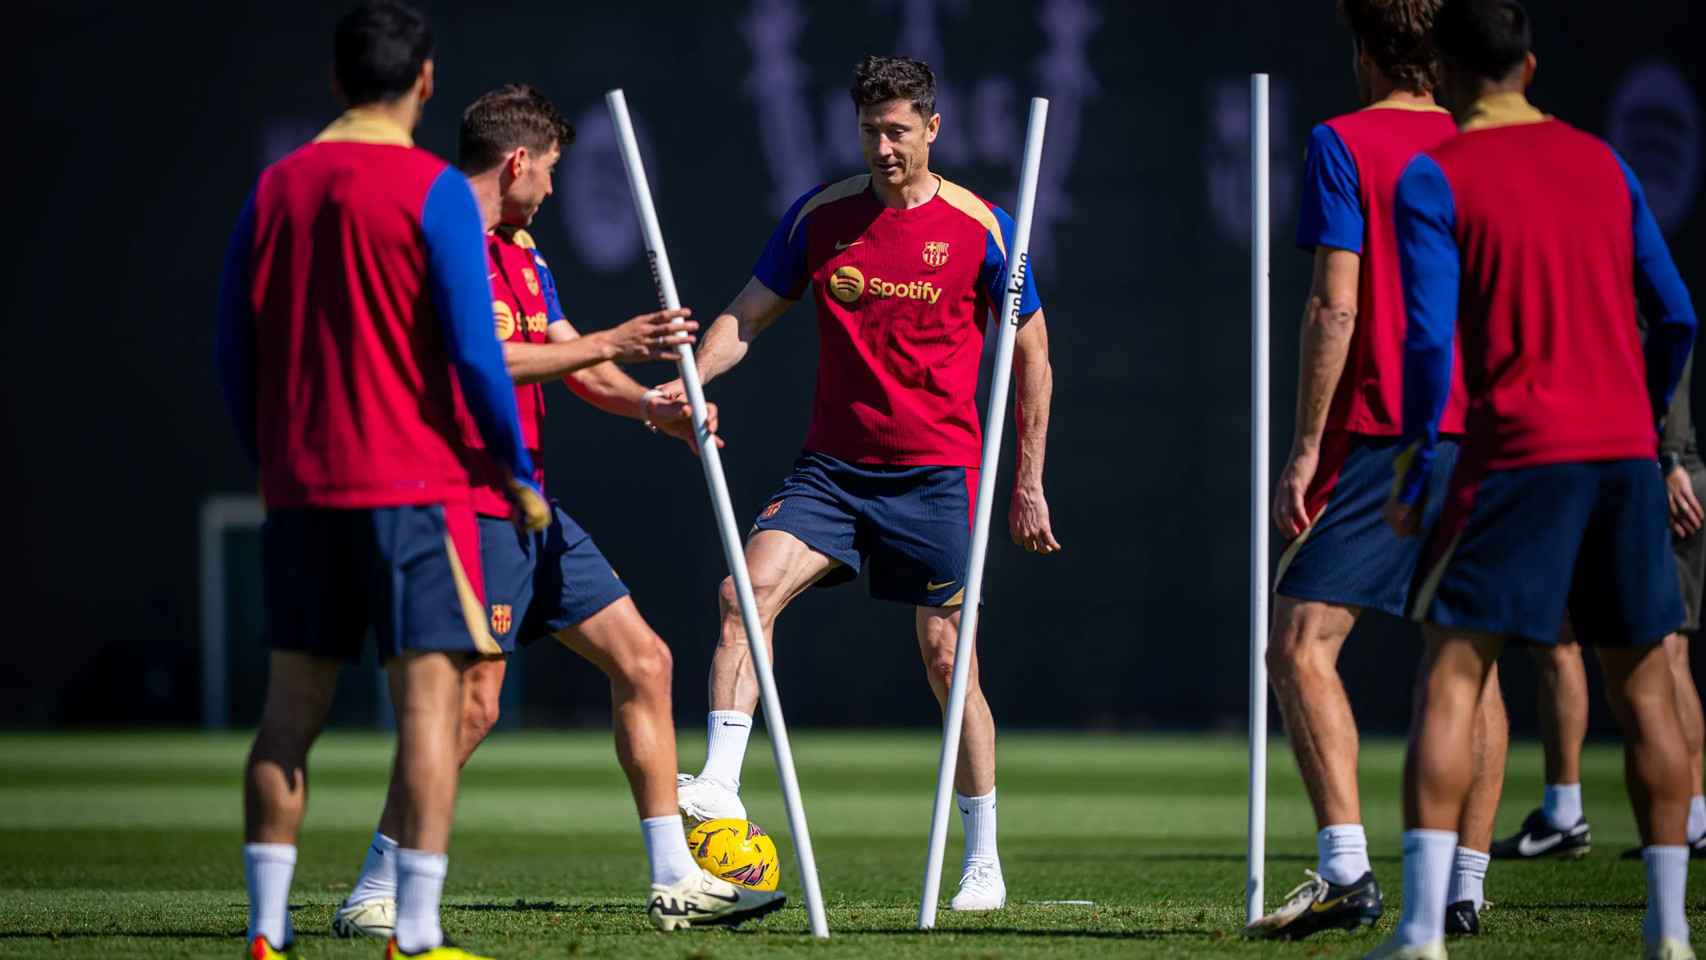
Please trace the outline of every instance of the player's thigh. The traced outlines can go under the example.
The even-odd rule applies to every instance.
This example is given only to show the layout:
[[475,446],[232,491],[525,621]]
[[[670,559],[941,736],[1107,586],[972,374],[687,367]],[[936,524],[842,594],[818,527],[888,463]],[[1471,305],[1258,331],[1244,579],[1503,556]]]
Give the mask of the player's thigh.
[[1346,639],[1362,611],[1358,607],[1328,601],[1304,600],[1277,594],[1274,601],[1272,637],[1269,646],[1269,662],[1289,663],[1305,659],[1335,663]]
[[961,467],[920,467],[900,471],[871,484],[870,493],[861,505],[869,553],[870,593],[875,598],[921,607],[956,608],[965,602],[970,555],[972,515],[979,470]]
[[591,663],[611,678],[638,681],[669,682],[672,659],[668,647],[644,619],[631,597],[624,596],[609,604],[585,620],[560,630],[555,635],[559,642]]
[[1569,600],[1570,617],[1582,641],[1596,645],[1656,645],[1682,625],[1684,610],[1667,521],[1668,507],[1663,482],[1649,461],[1633,460],[1587,464],[1599,482],[1597,496],[1577,558]]
[[546,636],[562,636],[563,632],[584,623],[612,605],[629,596],[629,591],[589,534],[557,504],[552,503],[553,521],[542,537],[536,538],[539,548],[533,575],[531,598],[518,633],[519,643],[526,645]]
[[[765,615],[774,616],[807,589],[831,574],[846,569],[842,562],[818,550],[791,531],[776,529],[760,529],[750,536],[745,547],[745,555],[756,601]],[[727,584],[723,601],[729,613],[737,613],[727,592],[733,584]]]
[[462,675],[464,713],[478,715],[490,712],[495,715],[501,699],[501,690],[507,671],[507,659],[502,656],[469,657],[463,666]]

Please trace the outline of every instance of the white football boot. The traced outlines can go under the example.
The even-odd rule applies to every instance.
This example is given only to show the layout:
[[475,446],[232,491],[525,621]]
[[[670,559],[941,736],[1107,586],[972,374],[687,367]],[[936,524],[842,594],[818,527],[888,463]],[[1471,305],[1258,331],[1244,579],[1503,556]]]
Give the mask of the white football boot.
[[341,904],[334,913],[331,924],[332,933],[341,938],[370,937],[387,941],[395,934],[396,910],[396,899],[392,897],[376,897],[352,904],[347,901]]
[[747,819],[746,811],[739,797],[735,787],[720,780],[693,776],[686,774],[678,774],[677,784],[679,809],[686,829],[691,830],[706,821],[725,818],[743,820]]
[[1363,960],[1447,960],[1448,956],[1443,937],[1419,946],[1405,946],[1400,944],[1396,935],[1393,935],[1370,952],[1364,955]]
[[786,895],[778,891],[762,891],[730,883],[700,869],[672,885],[653,884],[647,913],[656,929],[666,932],[697,926],[732,925],[760,918],[781,908],[786,903]]
[[1696,955],[1688,943],[1672,938],[1666,938],[1657,944],[1647,944],[1645,954],[1646,960],[1695,960]]
[[1006,893],[1004,880],[999,862],[976,861],[964,867],[958,890],[950,902],[950,909],[954,911],[967,912],[991,911],[1005,907]]

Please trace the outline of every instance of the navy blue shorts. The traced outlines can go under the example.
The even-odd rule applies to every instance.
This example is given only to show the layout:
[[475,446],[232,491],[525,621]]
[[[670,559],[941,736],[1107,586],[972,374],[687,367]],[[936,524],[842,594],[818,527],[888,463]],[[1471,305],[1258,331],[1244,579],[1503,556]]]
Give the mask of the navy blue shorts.
[[834,586],[855,580],[862,568],[869,568],[871,597],[917,606],[948,607],[962,603],[969,555],[971,516],[979,470],[965,467],[855,465],[819,453],[805,452],[796,461],[792,472],[758,517],[753,530],[781,530],[841,564],[818,581],[818,586]]
[[1684,612],[1667,523],[1667,497],[1656,465],[1651,459],[1549,465],[1494,471],[1458,470],[1444,515],[1427,547],[1426,576],[1417,589],[1414,617],[1442,627],[1511,636],[1537,644],[1555,644],[1567,610],[1577,639],[1589,645],[1651,645],[1682,625]]
[[532,534],[520,532],[509,520],[479,517],[482,562],[485,571],[491,633],[505,654],[584,621],[630,593],[590,537],[554,500],[552,524],[544,531]]
[[[1394,481],[1394,463],[1405,447],[1401,440],[1335,432],[1324,436],[1319,466],[1306,497],[1306,506],[1315,522],[1282,554],[1274,581],[1277,594],[1293,599],[1325,602],[1404,616],[1424,537],[1398,538],[1383,519],[1382,510],[1390,498]],[[1458,450],[1455,441],[1441,441],[1423,519],[1424,535],[1439,518]]]
[[262,529],[265,612],[263,633],[270,648],[353,662],[359,662],[367,630],[373,629],[382,663],[404,651],[435,651],[495,654],[499,648],[486,627],[482,609],[482,575],[477,529],[471,506],[428,505],[365,509],[282,509],[270,511]]

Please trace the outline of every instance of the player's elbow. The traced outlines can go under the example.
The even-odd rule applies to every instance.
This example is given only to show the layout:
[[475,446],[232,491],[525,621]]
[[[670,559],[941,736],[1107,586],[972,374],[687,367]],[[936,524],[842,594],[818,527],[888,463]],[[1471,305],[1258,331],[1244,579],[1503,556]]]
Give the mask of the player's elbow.
[[1311,307],[1307,313],[1306,322],[1318,335],[1337,340],[1348,340],[1354,331],[1357,320],[1357,305],[1354,299],[1331,295],[1324,297],[1318,295],[1312,298]]

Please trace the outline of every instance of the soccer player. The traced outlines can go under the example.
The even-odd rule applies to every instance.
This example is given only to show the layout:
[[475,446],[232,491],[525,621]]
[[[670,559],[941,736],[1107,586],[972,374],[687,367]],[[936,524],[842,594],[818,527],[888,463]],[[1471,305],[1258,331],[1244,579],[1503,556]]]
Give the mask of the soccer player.
[[[1699,632],[1702,591],[1706,584],[1706,535],[1702,535],[1702,498],[1706,496],[1706,466],[1699,457],[1690,404],[1691,359],[1674,394],[1660,443],[1659,470],[1665,480],[1674,554],[1680,576],[1685,615],[1682,628],[1663,640],[1689,757],[1691,796],[1686,833],[1692,860],[1706,857],[1706,797],[1701,794],[1706,724],[1689,663],[1689,642]],[[1546,773],[1542,806],[1529,814],[1515,834],[1493,845],[1493,858],[1524,859],[1549,856],[1580,856],[1589,849],[1590,837],[1581,791],[1580,758],[1588,721],[1588,698],[1581,648],[1571,639],[1553,646],[1532,648],[1540,674],[1542,696],[1538,704]],[[1623,852],[1625,858],[1640,858],[1639,847]]]
[[455,736],[462,698],[461,669],[470,653],[497,651],[483,616],[481,571],[463,431],[458,419],[457,384],[494,464],[506,501],[532,529],[548,520],[490,324],[490,301],[478,236],[479,213],[464,177],[443,161],[412,145],[411,133],[433,88],[432,36],[422,15],[393,0],[365,3],[339,20],[334,41],[334,84],[350,109],[309,144],[263,171],[230,239],[220,297],[217,351],[220,378],[243,448],[258,465],[268,517],[263,533],[266,635],[272,650],[266,703],[245,772],[245,866],[250,902],[247,956],[259,960],[295,955],[287,900],[306,801],[307,752],[324,724],[342,661],[358,659],[365,632],[373,628],[396,706],[398,920],[386,956],[465,960],[473,955],[445,944],[438,914],[458,779]]
[[[1695,335],[1696,316],[1637,180],[1609,145],[1536,110],[1523,95],[1535,70],[1528,13],[1517,0],[1444,0],[1433,33],[1443,61],[1443,86],[1461,133],[1411,161],[1396,190],[1396,222],[1408,315],[1404,372],[1404,438],[1414,444],[1386,513],[1395,531],[1415,533],[1433,472],[1457,339],[1470,403],[1465,438],[1440,521],[1428,543],[1414,610],[1427,624],[1405,775],[1404,904],[1397,930],[1370,958],[1441,958],[1449,868],[1470,781],[1472,725],[1492,664],[1508,638],[1542,645],[1556,642],[1567,609],[1578,637],[1597,646],[1614,712],[1625,734],[1630,796],[1643,840],[1649,904],[1643,928],[1648,958],[1693,958],[1685,916],[1687,761],[1668,664],[1657,644],[1683,621],[1683,612],[1666,538],[1664,486],[1654,467],[1658,430]],[[1644,350],[1636,320],[1637,299],[1650,322]]]
[[[604,671],[611,681],[617,753],[638,807],[651,875],[650,920],[663,931],[696,925],[740,923],[781,908],[785,895],[737,886],[700,869],[690,853],[676,806],[676,754],[671,705],[672,653],[647,623],[595,543],[553,499],[549,529],[521,536],[508,524],[498,476],[486,469],[474,494],[494,639],[501,650],[468,669],[457,756],[463,764],[496,723],[506,654],[548,634]],[[522,432],[535,461],[540,462],[545,382],[567,376],[570,388],[595,406],[630,417],[694,444],[690,406],[661,400],[610,363],[672,358],[696,327],[681,309],[641,315],[614,329],[580,336],[563,313],[548,265],[525,230],[551,191],[555,165],[574,137],[573,128],[548,99],[531,86],[511,85],[484,94],[465,110],[460,125],[458,164],[470,181],[483,223],[486,264],[492,287],[490,306],[521,414]],[[396,907],[395,832],[400,828],[398,796],[393,788],[357,883],[333,917],[332,930],[340,936],[388,936]]]
[[[1354,38],[1354,71],[1363,108],[1315,126],[1308,147],[1297,243],[1315,256],[1312,287],[1303,318],[1296,435],[1274,499],[1274,523],[1291,542],[1278,564],[1268,665],[1292,748],[1316,817],[1318,864],[1275,911],[1248,926],[1247,936],[1302,938],[1321,930],[1372,924],[1383,912],[1382,896],[1371,866],[1361,814],[1357,778],[1359,742],[1354,716],[1336,666],[1345,639],[1365,610],[1403,617],[1421,545],[1395,536],[1380,519],[1400,449],[1402,346],[1406,322],[1392,219],[1392,194],[1406,162],[1456,134],[1451,118],[1433,99],[1438,66],[1429,34],[1438,0],[1340,0]],[[1477,730],[1477,786],[1461,824],[1447,932],[1476,934],[1508,733],[1496,675],[1490,674]],[[1464,424],[1462,381],[1455,379],[1444,419],[1440,456],[1448,469]]]
[[[779,611],[807,587],[848,582],[866,568],[873,597],[914,606],[917,638],[929,683],[939,702],[947,698],[963,596],[981,441],[975,398],[986,317],[1001,299],[1013,222],[1004,211],[929,170],[930,145],[940,129],[932,70],[917,59],[870,56],[858,65],[851,90],[867,173],[813,189],[794,202],[770,238],[745,287],[712,326],[697,357],[702,375],[710,382],[742,360],[752,340],[813,286],[820,347],[814,417],[793,472],[761,511],[744,551],[767,642]],[[736,792],[758,692],[732,580],[721,587],[722,629],[710,676],[709,752],[699,777],[683,777],[680,808],[689,822],[745,814]],[[1013,540],[1031,553],[1056,554],[1042,480],[1051,388],[1046,329],[1032,271],[1025,277],[1016,347],[1018,457],[1008,526]],[[997,851],[994,725],[973,661],[955,786],[966,832],[964,868],[953,909],[990,910],[1005,905],[1005,886]]]

